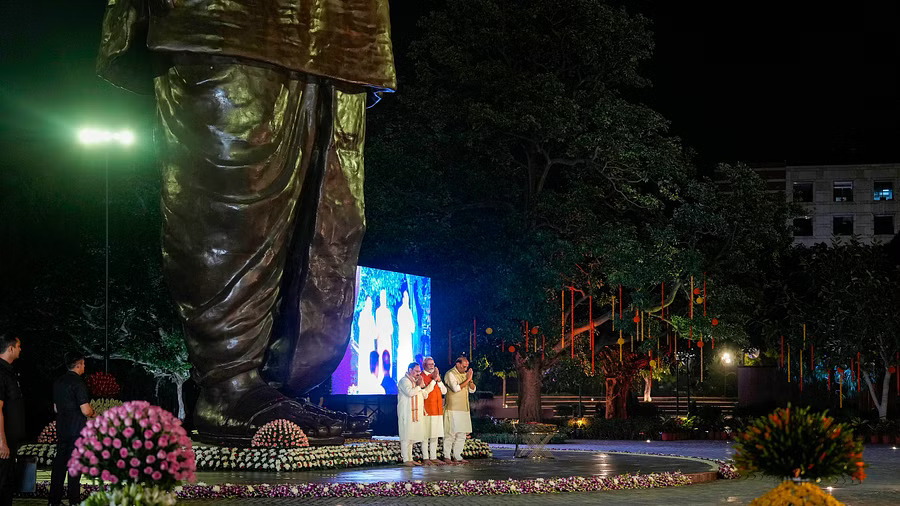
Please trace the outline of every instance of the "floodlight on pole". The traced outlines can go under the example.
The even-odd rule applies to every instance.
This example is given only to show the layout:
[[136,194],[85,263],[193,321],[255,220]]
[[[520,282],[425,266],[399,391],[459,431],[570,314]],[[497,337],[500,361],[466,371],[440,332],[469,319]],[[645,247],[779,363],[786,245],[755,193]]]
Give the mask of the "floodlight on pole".
[[134,143],[135,139],[134,133],[127,129],[116,131],[106,130],[89,127],[79,129],[78,138],[80,143],[88,146],[115,143],[125,146],[129,146]]
[[[104,353],[104,365],[105,372],[109,372],[109,359],[110,355],[109,344],[109,152],[108,148],[105,152],[105,286],[105,319],[104,328],[105,332]],[[80,144],[90,147],[117,144],[124,147],[132,145],[135,141],[135,136],[133,132],[127,129],[115,131],[89,127],[79,129],[77,137]]]

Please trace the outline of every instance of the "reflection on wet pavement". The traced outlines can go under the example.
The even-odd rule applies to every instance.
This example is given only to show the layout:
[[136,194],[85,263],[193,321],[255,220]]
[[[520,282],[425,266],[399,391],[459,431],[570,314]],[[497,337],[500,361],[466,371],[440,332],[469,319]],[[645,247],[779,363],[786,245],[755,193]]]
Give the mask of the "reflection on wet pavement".
[[608,476],[639,472],[643,474],[680,471],[686,474],[714,470],[708,462],[679,458],[639,455],[628,455],[612,453],[559,451],[553,452],[555,458],[538,460],[513,458],[512,450],[497,449],[492,459],[472,459],[468,465],[420,467],[409,468],[398,465],[319,471],[274,473],[268,472],[197,472],[197,480],[209,484],[222,483],[245,484],[259,483],[278,484],[312,482],[349,482],[368,483],[384,481],[490,480],[564,477],[571,476]]

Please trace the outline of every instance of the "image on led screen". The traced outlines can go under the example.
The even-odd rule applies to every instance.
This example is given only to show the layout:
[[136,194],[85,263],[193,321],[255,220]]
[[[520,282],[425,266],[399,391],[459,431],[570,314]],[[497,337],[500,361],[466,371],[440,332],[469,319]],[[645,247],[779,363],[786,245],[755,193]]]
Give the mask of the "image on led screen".
[[405,374],[407,366],[414,361],[419,362],[431,352],[430,278],[360,266],[357,270],[357,292],[350,340],[342,362],[332,376],[332,393],[356,395],[375,394],[397,394],[397,379]]

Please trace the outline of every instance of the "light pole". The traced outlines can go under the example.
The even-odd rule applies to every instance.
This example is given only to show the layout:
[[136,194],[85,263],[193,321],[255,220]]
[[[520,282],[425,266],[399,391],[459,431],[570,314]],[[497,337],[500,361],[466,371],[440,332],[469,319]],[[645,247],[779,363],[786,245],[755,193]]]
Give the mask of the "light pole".
[[[109,150],[105,149],[104,175],[105,179],[105,300],[104,305],[105,315],[104,328],[105,332],[104,351],[104,366],[105,372],[109,373],[109,358],[110,354],[109,345],[109,225]],[[104,146],[111,144],[116,144],[127,147],[134,143],[135,137],[131,130],[112,131],[94,128],[81,128],[78,133],[78,139],[81,144],[89,147]]]

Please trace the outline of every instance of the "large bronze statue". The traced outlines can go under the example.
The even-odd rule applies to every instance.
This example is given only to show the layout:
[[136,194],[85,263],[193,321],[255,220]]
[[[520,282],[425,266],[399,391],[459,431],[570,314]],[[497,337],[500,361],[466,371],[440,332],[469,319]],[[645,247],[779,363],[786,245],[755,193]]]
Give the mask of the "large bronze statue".
[[245,445],[260,425],[278,418],[293,420],[306,430],[313,444],[342,443],[341,432],[365,429],[364,422],[293,400],[328,378],[342,358],[348,343],[354,304],[356,263],[365,225],[363,203],[363,151],[367,95],[396,88],[387,0],[108,0],[97,70],[106,79],[129,90],[156,94],[162,187],[164,274],[183,321],[189,354],[201,392],[193,416],[200,441]]

